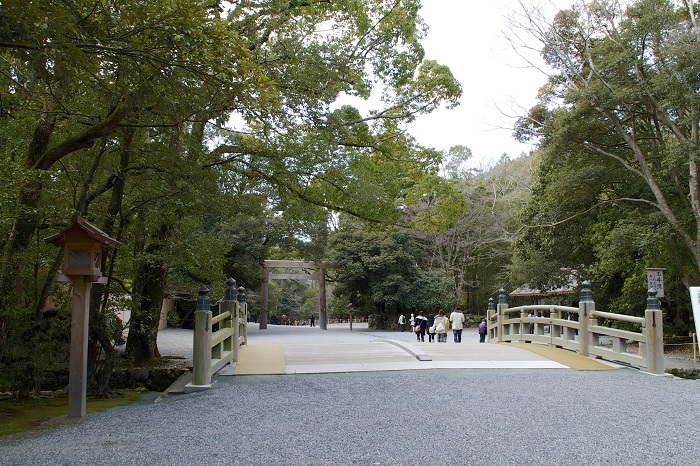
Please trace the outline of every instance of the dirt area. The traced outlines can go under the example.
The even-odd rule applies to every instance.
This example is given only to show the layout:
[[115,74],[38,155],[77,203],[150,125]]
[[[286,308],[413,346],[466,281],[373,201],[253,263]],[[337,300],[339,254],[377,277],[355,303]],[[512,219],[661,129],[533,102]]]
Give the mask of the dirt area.
[[[692,343],[688,344],[665,344],[664,349],[666,360],[666,370],[676,375],[683,376],[686,374],[693,378],[700,376],[700,353],[698,353],[696,347],[696,353],[694,354]],[[673,370],[678,368],[678,372]]]

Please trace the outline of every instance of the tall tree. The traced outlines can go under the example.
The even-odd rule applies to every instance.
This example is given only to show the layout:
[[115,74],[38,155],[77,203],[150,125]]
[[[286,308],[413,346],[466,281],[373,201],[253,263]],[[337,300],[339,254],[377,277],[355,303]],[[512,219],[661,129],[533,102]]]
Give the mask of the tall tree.
[[520,121],[515,134],[523,140],[539,141],[540,170],[538,183],[524,221],[528,226],[518,240],[514,273],[540,289],[567,283],[570,271],[594,280],[597,302],[608,310],[633,314],[644,310],[645,267],[667,267],[666,286],[670,293],[663,302],[666,316],[682,334],[688,323],[688,293],[681,289],[697,281],[697,212],[691,201],[695,195],[697,148],[692,149],[696,125],[697,85],[691,57],[697,50],[693,5],[636,1],[624,5],[614,2],[578,3],[571,9],[560,12],[551,24],[532,10],[521,16],[516,28],[543,40],[545,57],[554,71],[540,93],[540,102]]
[[420,243],[410,230],[392,228],[379,231],[372,231],[350,223],[331,236],[331,261],[338,265],[336,288],[334,294],[341,297],[347,302],[352,302],[357,308],[372,309],[380,316],[378,325],[387,325],[386,317],[398,312],[416,308],[433,309],[454,304],[454,293],[450,280],[446,274],[438,270],[433,271],[427,270],[420,265]]
[[549,81],[540,91],[540,102],[521,123],[517,132],[522,138],[535,138],[554,157],[577,157],[588,176],[604,166],[620,174],[618,180],[627,188],[587,191],[595,196],[579,211],[619,203],[635,204],[642,211],[652,209],[660,213],[693,259],[694,270],[686,279],[687,284],[697,281],[700,271],[700,200],[698,162],[698,125],[700,98],[696,65],[700,56],[697,13],[692,2],[683,2],[639,0],[628,4],[609,0],[587,3],[578,2],[571,8],[559,12],[552,23],[532,9],[524,12],[512,26],[517,30],[542,42],[542,55],[551,69]]

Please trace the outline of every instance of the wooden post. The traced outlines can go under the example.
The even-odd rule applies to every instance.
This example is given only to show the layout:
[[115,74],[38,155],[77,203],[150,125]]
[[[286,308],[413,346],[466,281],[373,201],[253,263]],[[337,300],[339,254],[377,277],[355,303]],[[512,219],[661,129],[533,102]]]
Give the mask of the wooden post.
[[325,268],[320,267],[318,272],[319,290],[319,327],[323,330],[327,330],[327,323],[326,300],[325,277]]
[[270,273],[269,269],[267,265],[263,265],[262,293],[262,302],[260,314],[259,319],[259,330],[267,329],[267,323],[268,301],[269,297],[268,293],[269,277]]
[[497,331],[498,333],[496,341],[500,342],[504,341],[503,326],[503,319],[504,321],[503,312],[504,310],[508,309],[507,295],[505,289],[500,289],[499,294],[497,309]]
[[487,333],[489,336],[489,341],[496,341],[494,328],[491,322],[491,318],[495,310],[494,300],[491,296],[488,301],[487,312],[486,310],[487,320]]
[[209,387],[211,383],[211,322],[212,314],[210,310],[210,301],[208,296],[209,290],[205,287],[199,290],[199,295],[195,315],[193,353],[193,380],[191,385],[195,387]]
[[593,300],[590,281],[585,280],[582,284],[582,287],[579,304],[579,333],[578,337],[580,350],[580,354],[584,356],[588,356],[590,343],[592,338],[589,334],[589,325],[590,313],[595,310],[595,304]]
[[657,291],[653,288],[648,289],[647,307],[645,314],[646,342],[646,349],[647,371],[653,374],[663,374],[665,371],[665,367],[663,341],[663,333],[662,312],[660,308],[660,302],[657,296]]
[[70,225],[60,232],[44,239],[47,243],[62,246],[64,251],[63,273],[56,277],[57,281],[73,283],[73,292],[70,329],[71,328],[69,364],[69,389],[68,412],[69,417],[82,417],[86,414],[87,352],[89,321],[89,306],[91,282],[107,283],[107,278],[102,276],[102,255],[105,246],[121,247],[121,243],[110,237],[93,224],[74,213]]
[[68,417],[83,417],[86,413],[87,362],[88,348],[88,338],[89,300],[91,283],[86,276],[72,276],[71,280],[73,284],[72,310],[70,328],[71,333],[70,342],[69,376],[68,399]]
[[234,362],[238,362],[239,352],[239,321],[238,304],[236,300],[237,294],[236,285],[236,281],[231,277],[226,280],[226,288],[225,288],[223,304],[225,312],[229,311],[232,315],[233,335],[232,349]]

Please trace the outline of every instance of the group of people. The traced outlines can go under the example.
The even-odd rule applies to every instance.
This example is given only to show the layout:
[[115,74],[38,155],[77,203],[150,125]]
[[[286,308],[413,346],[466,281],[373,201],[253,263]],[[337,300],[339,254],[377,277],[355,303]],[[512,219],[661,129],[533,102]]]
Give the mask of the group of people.
[[[417,316],[410,314],[410,327],[416,335],[418,342],[424,342],[426,333],[428,334],[429,342],[434,342],[437,335],[437,342],[447,342],[447,332],[451,328],[453,332],[453,338],[455,343],[461,343],[465,317],[459,306],[456,306],[448,318],[444,310],[440,309],[437,315],[430,315],[426,318],[420,311]],[[478,328],[481,343],[485,342],[485,338],[487,333],[487,324],[483,319]],[[406,321],[405,315],[401,314],[398,321],[401,331],[405,331]]]

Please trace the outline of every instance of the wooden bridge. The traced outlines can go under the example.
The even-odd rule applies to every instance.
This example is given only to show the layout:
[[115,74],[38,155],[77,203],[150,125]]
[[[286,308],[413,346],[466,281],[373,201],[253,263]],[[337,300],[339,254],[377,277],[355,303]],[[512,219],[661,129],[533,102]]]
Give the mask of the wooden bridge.
[[[205,288],[200,292],[195,319],[192,383],[188,384],[189,390],[208,388],[213,374],[226,366],[227,375],[283,374],[432,369],[457,369],[572,368],[584,370],[610,369],[621,365],[634,367],[654,374],[664,374],[663,332],[661,311],[655,290],[649,290],[645,318],[596,311],[588,282],[583,283],[579,307],[544,305],[508,307],[506,291],[501,290],[497,307],[490,299],[487,315],[489,344],[470,343],[454,344],[415,342],[409,332],[376,333],[366,332],[364,340],[338,341],[330,337],[333,331],[313,329],[314,338],[306,341],[301,337],[308,328],[298,329],[295,338],[284,343],[266,344],[264,336],[274,330],[259,329],[260,344],[248,344],[247,307],[243,288],[235,289],[235,280],[229,279],[224,299],[220,304],[221,312],[213,317]],[[636,325],[640,331],[616,329],[609,324],[616,321]]]

